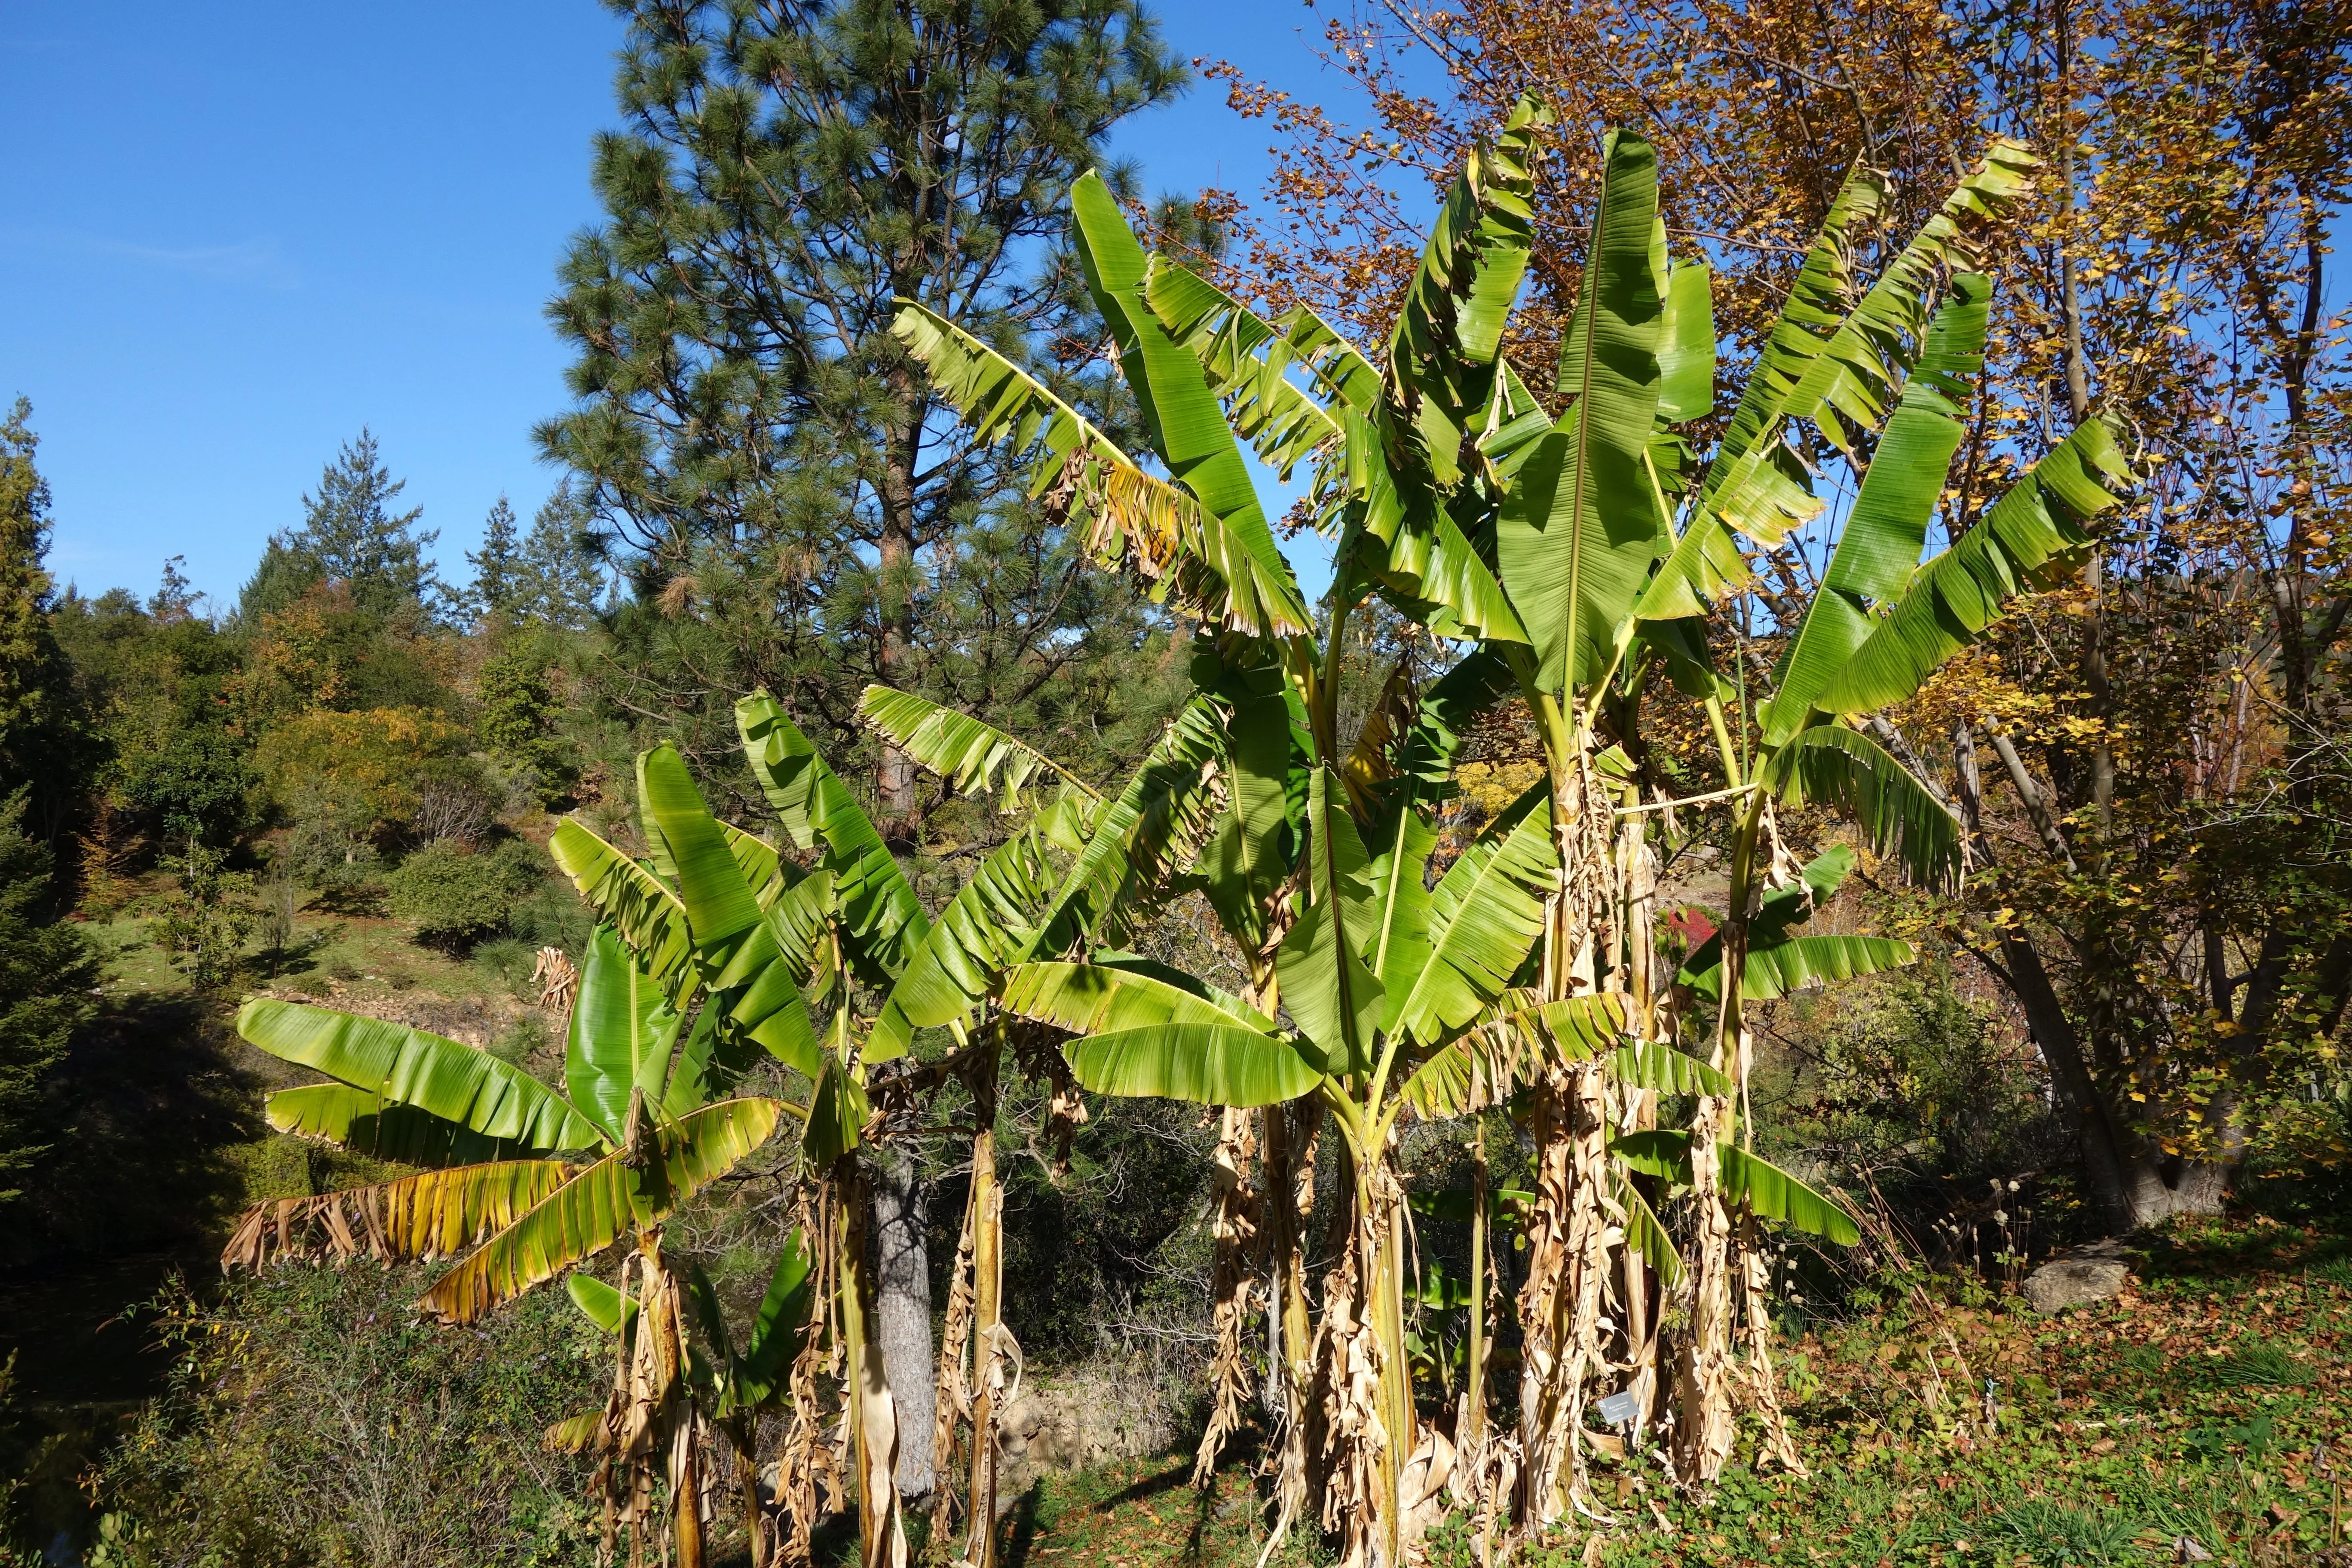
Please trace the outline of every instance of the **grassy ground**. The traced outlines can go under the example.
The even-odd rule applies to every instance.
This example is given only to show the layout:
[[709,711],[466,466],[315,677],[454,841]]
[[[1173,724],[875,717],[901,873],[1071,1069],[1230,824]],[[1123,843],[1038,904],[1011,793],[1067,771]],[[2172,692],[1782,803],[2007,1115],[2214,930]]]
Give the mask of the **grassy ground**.
[[[2352,1564],[2352,1243],[2263,1222],[2181,1227],[2137,1257],[2133,1288],[2111,1301],[2047,1321],[2011,1298],[1954,1303],[1900,1289],[1866,1316],[1815,1325],[1785,1352],[1792,1421],[1810,1474],[1759,1473],[1737,1464],[1711,1498],[1676,1494],[1654,1460],[1597,1469],[1598,1498],[1615,1523],[1565,1531],[1513,1554],[1530,1568],[1685,1568],[1689,1565],[2088,1565],[2191,1562]],[[1232,1466],[1206,1496],[1190,1489],[1188,1455],[1046,1479],[1021,1500],[1003,1528],[1008,1568],[1215,1568],[1254,1563],[1264,1534],[1244,1465]],[[1477,1561],[1460,1524],[1449,1521],[1427,1542],[1433,1568]],[[1279,1555],[1294,1563],[1318,1560],[1318,1545],[1301,1541]]]

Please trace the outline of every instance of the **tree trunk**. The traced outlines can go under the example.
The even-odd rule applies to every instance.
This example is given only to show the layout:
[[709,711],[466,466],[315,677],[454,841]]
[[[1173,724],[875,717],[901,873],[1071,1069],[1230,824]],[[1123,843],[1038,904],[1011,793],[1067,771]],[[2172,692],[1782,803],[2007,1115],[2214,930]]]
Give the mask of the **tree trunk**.
[[[881,523],[878,543],[880,647],[878,662],[883,684],[903,686],[910,677],[913,623],[912,572],[914,568],[916,468],[922,434],[918,415],[921,403],[906,371],[892,374],[892,389],[910,416],[887,434],[879,491]],[[912,760],[887,739],[881,745],[877,783],[881,808],[894,836],[904,832],[916,815],[916,770]]]
[[877,1338],[898,1412],[901,1439],[895,1473],[898,1493],[909,1504],[929,1495],[936,1485],[929,1434],[933,1430],[936,1382],[933,1356],[931,1297],[926,1249],[927,1194],[909,1153],[896,1151],[886,1162],[877,1161],[871,1182],[873,1217],[871,1252],[874,1269]]

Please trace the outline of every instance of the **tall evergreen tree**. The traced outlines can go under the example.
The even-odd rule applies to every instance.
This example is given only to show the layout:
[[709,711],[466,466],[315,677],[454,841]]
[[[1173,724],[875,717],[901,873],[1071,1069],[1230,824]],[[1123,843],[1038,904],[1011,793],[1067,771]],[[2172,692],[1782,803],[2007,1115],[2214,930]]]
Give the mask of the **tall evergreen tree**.
[[465,553],[475,573],[471,586],[459,597],[460,614],[469,621],[515,614],[525,591],[525,574],[514,511],[508,498],[501,493],[486,518],[482,550]]
[[421,507],[397,512],[390,510],[406,486],[381,463],[377,441],[365,426],[355,441],[344,444],[334,461],[324,468],[316,495],[304,495],[305,519],[300,528],[271,536],[256,574],[240,595],[240,611],[249,618],[282,608],[320,580],[347,586],[357,607],[386,616],[421,612],[440,588],[422,552],[438,538],[437,531],[418,531]]
[[[616,84],[625,127],[599,138],[593,176],[608,220],[574,242],[550,317],[579,352],[569,379],[581,405],[541,427],[542,447],[586,479],[586,499],[633,555],[639,604],[619,643],[644,684],[677,689],[629,694],[639,710],[678,712],[698,682],[661,680],[665,656],[747,689],[765,683],[835,744],[853,741],[855,696],[868,679],[929,690],[1049,734],[1083,721],[1034,706],[1123,628],[1121,591],[1076,574],[1073,542],[1043,534],[1018,513],[1021,490],[1000,461],[974,451],[889,331],[895,298],[914,298],[945,311],[1027,363],[1100,374],[1060,242],[1064,192],[1103,154],[1114,124],[1179,92],[1186,78],[1138,0],[1044,0],[1022,5],[825,0],[767,8],[689,0],[610,0],[630,26]],[[884,815],[903,823],[916,806],[913,768],[886,747],[878,769]],[[709,727],[714,753],[731,739],[721,697]],[[1056,383],[1089,404],[1074,373]]]
[[607,578],[584,532],[591,518],[568,477],[540,508],[520,550],[517,569],[520,595],[530,615],[550,626],[566,629],[583,629],[592,624]]
[[54,583],[44,563],[48,539],[49,490],[35,462],[38,438],[30,426],[30,402],[20,396],[0,426],[0,800],[21,789],[31,794],[35,830],[53,846],[78,794],[79,763],[86,762],[81,726],[75,724],[70,669],[55,639],[50,619]]

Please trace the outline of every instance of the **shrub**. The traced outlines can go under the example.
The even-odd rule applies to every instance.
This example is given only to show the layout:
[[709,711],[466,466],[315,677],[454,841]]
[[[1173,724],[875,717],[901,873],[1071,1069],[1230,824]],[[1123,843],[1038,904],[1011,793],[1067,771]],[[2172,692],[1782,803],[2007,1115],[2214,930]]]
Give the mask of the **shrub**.
[[391,913],[415,924],[419,942],[452,952],[468,951],[474,943],[506,929],[516,908],[543,878],[535,853],[530,845],[513,841],[488,852],[473,852],[449,841],[436,841],[409,855],[387,880]]
[[182,1288],[162,1301],[162,1334],[173,1354],[172,1383],[90,1480],[97,1508],[114,1518],[114,1536],[142,1547],[111,1559],[156,1564],[463,1563],[587,1566],[595,1560],[598,1529],[585,1500],[589,1461],[542,1451],[539,1438],[549,1424],[600,1404],[610,1372],[610,1344],[585,1324],[559,1290],[540,1289],[467,1331],[435,1327],[411,1305],[433,1275],[430,1268],[386,1268],[364,1259],[342,1269],[287,1268],[229,1280],[207,1304]]

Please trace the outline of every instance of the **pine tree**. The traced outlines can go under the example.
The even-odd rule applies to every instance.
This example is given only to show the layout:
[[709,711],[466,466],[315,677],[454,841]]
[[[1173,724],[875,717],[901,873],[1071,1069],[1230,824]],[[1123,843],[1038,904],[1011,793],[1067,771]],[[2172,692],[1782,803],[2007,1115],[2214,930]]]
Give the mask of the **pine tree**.
[[527,574],[518,541],[515,513],[508,498],[501,493],[486,518],[482,551],[467,552],[466,558],[475,570],[473,584],[460,598],[460,612],[467,619],[479,621],[497,616],[511,617],[518,614],[527,592]]
[[[593,176],[608,220],[573,243],[550,316],[579,354],[569,378],[583,405],[540,428],[543,450],[586,479],[585,500],[630,550],[637,602],[616,654],[646,686],[675,687],[656,663],[690,640],[694,664],[740,689],[765,683],[831,742],[857,743],[851,705],[870,679],[927,690],[1044,731],[1087,730],[1066,682],[1135,627],[1120,591],[1076,572],[1075,542],[1044,535],[1021,511],[1022,490],[994,456],[974,453],[889,331],[898,297],[930,303],[1051,374],[1084,404],[1103,386],[1075,271],[1060,250],[1065,193],[1079,174],[1106,162],[1106,138],[1121,119],[1174,96],[1187,79],[1139,0],[1042,0],[1025,6],[918,6],[906,0],[829,0],[771,9],[695,0],[614,0],[630,26],[616,84],[626,127],[600,139]],[[916,805],[913,768],[886,747],[878,770],[884,813],[904,823]],[[1069,713],[1038,713],[1034,705],[1059,692]],[[697,714],[716,734],[732,721]]]
[[568,478],[536,512],[530,532],[522,544],[517,567],[518,598],[528,615],[551,626],[571,630],[583,629],[593,624],[606,576],[585,534],[590,517]]
[[74,724],[70,669],[54,637],[51,623],[53,580],[44,564],[48,538],[49,490],[35,462],[38,438],[30,426],[30,402],[20,396],[0,428],[0,797],[30,787],[40,833],[53,843],[75,793],[74,763],[83,753],[79,726]]
[[389,509],[406,486],[380,463],[378,443],[366,427],[323,469],[317,494],[303,496],[306,517],[301,528],[271,536],[259,569],[240,597],[240,611],[248,617],[282,609],[318,581],[347,586],[357,607],[385,616],[418,614],[441,589],[422,552],[438,538],[437,531],[416,531],[421,508],[395,513]]

